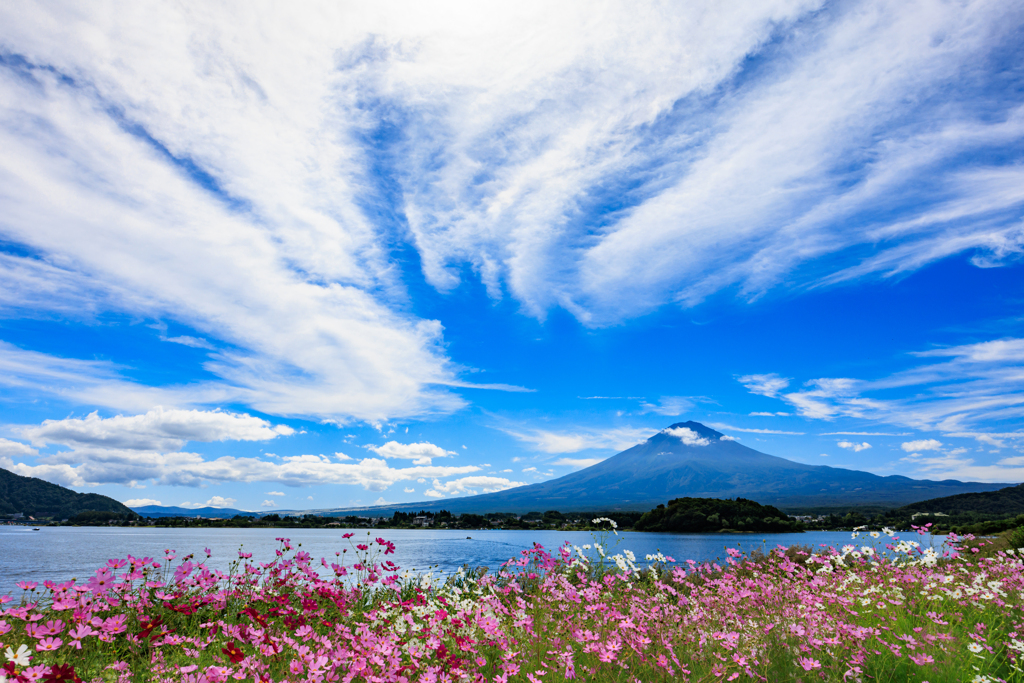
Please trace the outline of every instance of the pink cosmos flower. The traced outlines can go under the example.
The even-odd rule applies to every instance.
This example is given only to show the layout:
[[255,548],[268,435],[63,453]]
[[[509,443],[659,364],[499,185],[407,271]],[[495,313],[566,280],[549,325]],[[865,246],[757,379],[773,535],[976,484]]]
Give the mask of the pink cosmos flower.
[[16,585],[23,590],[30,591],[34,590],[38,586],[37,582],[26,581],[16,582]]
[[104,567],[96,571],[95,575],[88,580],[87,584],[88,588],[96,595],[103,595],[111,588],[113,580],[113,576],[108,568]]
[[40,629],[43,634],[56,636],[63,632],[65,625],[62,620],[50,620]]
[[909,657],[914,663],[918,665],[922,665],[934,663],[934,659],[930,654],[922,653],[918,655],[909,655]]
[[127,614],[118,614],[104,620],[102,628],[103,632],[113,635],[121,633],[125,631],[127,627],[126,624],[127,618]]
[[68,635],[73,639],[69,644],[77,649],[81,649],[81,640],[86,637],[90,636],[97,635],[96,631],[86,624],[81,624],[70,630]]
[[29,681],[37,681],[42,679],[46,674],[50,672],[51,668],[49,665],[39,665],[37,666],[31,667],[24,669],[20,675]]
[[798,660],[798,664],[806,671],[810,671],[821,668],[821,665],[819,661],[810,658],[804,657],[800,657]]
[[52,651],[58,649],[63,645],[63,641],[59,638],[51,637],[44,638],[36,645],[36,650],[41,652],[46,651]]

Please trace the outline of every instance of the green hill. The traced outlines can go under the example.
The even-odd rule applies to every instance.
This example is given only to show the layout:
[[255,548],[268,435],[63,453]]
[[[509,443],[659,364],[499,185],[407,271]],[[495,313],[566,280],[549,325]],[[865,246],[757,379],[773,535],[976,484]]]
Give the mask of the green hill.
[[722,530],[761,532],[777,532],[802,531],[802,526],[775,507],[763,505],[743,498],[730,499],[698,498],[688,497],[670,500],[667,506],[661,505],[642,516],[635,526],[636,531],[658,531],[686,533],[716,532]]
[[78,493],[66,488],[37,478],[20,476],[0,467],[0,516],[8,516],[19,512],[38,519],[49,517],[59,520],[72,517],[86,511],[108,512],[135,517],[134,513],[121,503],[109,497],[92,493]]
[[960,533],[991,534],[1024,525],[1024,483],[989,492],[975,492],[935,498],[907,505],[887,512],[876,519],[876,523],[905,529],[912,524],[921,525],[931,523],[933,530],[947,531],[951,530]]
[[967,493],[931,499],[904,506],[898,510],[909,512],[925,512],[932,513],[939,512],[949,515],[972,513],[1003,517],[1013,516],[1024,513],[1024,484],[999,489],[995,491]]

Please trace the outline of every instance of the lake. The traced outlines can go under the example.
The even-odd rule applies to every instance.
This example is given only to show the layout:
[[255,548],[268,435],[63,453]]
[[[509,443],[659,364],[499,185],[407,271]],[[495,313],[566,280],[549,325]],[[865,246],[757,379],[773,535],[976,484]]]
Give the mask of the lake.
[[[353,542],[368,538],[366,529],[204,529],[89,527],[43,527],[37,531],[21,526],[0,526],[0,595],[20,595],[16,581],[65,581],[75,576],[82,582],[109,559],[128,556],[163,558],[165,549],[176,549],[179,559],[190,552],[204,558],[204,547],[213,551],[207,566],[225,571],[242,544],[244,551],[253,553],[253,560],[270,561],[279,545],[274,538],[285,536],[311,554],[318,565],[320,557],[334,558],[334,553],[351,547],[341,534],[354,531]],[[371,531],[370,538],[382,537],[395,543],[398,551],[391,558],[404,570],[453,572],[463,565],[496,568],[536,542],[552,552],[565,541],[581,546],[596,540],[590,532],[573,531],[384,529]],[[660,551],[678,560],[711,561],[725,557],[725,546],[747,551],[763,547],[802,545],[840,547],[845,544],[874,545],[880,552],[888,538],[874,540],[864,534],[854,542],[849,532],[810,532],[799,534],[676,534],[625,532],[609,537],[609,554],[631,549],[640,561],[649,553]],[[906,539],[919,540],[913,532],[900,534]],[[944,538],[933,537],[937,551]],[[926,546],[931,536],[921,539]]]

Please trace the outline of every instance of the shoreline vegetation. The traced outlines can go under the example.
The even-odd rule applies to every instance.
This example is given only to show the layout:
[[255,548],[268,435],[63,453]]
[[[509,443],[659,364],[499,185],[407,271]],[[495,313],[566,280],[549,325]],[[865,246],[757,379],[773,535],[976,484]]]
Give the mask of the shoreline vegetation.
[[228,518],[192,516],[143,517],[133,512],[126,513],[88,510],[66,519],[15,519],[0,517],[0,524],[68,526],[144,526],[194,528],[242,528],[431,529],[478,530],[483,529],[593,531],[595,527],[590,520],[595,516],[613,519],[621,530],[681,533],[796,533],[804,531],[847,531],[861,526],[874,530],[889,528],[907,529],[927,522],[931,533],[991,535],[1024,526],[1024,514],[1019,514],[1020,504],[994,508],[990,500],[980,509],[961,509],[946,507],[950,512],[921,512],[912,507],[896,509],[860,508],[833,510],[809,509],[798,515],[787,514],[777,508],[741,498],[731,499],[679,498],[646,512],[624,511],[596,512],[563,512],[552,510],[519,514],[507,512],[454,515],[447,511],[396,512],[389,516],[336,516],[309,514],[243,514]]
[[955,550],[937,553],[924,526],[905,540],[886,528],[888,555],[883,557],[857,539],[882,533],[857,530],[843,548],[779,547],[746,555],[730,547],[724,564],[681,561],[657,553],[642,560],[618,547],[615,521],[601,517],[587,521],[601,530],[592,544],[548,549],[535,543],[494,572],[464,569],[448,576],[408,573],[390,560],[395,544],[371,532],[344,532],[345,546],[329,558],[314,558],[282,536],[276,557],[256,558],[240,549],[227,574],[206,567],[211,551],[179,557],[172,549],[159,558],[112,558],[84,583],[20,583],[21,595],[0,598],[0,679],[17,683],[133,683],[226,683],[230,680],[427,683],[481,682],[818,680],[835,681],[1022,681],[1024,561],[1011,533],[995,541],[953,536]]

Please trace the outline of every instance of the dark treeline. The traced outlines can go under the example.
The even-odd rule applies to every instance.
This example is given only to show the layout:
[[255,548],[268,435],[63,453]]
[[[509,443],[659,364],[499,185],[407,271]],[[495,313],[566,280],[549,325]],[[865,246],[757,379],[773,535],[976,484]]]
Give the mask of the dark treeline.
[[865,526],[871,529],[891,528],[899,530],[930,524],[933,531],[984,534],[992,534],[1024,526],[1024,484],[992,492],[965,494],[930,500],[894,509],[866,506],[849,508],[791,510],[789,515],[777,508],[746,499],[677,498],[648,512],[615,511],[611,512],[563,512],[552,510],[522,514],[505,512],[455,515],[448,511],[395,512],[390,516],[325,516],[309,514],[238,515],[228,520],[185,516],[144,519],[130,511],[86,510],[70,516],[64,523],[70,525],[149,525],[165,527],[398,528],[591,530],[599,527],[591,521],[599,517],[611,518],[624,530],[702,533],[724,531],[753,532],[790,532],[808,530],[838,530]]
[[520,515],[513,513],[462,514],[457,516],[446,510],[439,511],[395,512],[391,517],[300,515],[269,514],[265,515],[239,515],[229,518],[211,518],[186,516],[132,519],[108,513],[88,512],[69,519],[63,524],[80,526],[145,525],[161,527],[252,528],[378,528],[481,529],[506,529],[585,530],[598,528],[591,520],[600,517],[612,519],[623,529],[631,529],[644,513],[627,511],[574,513],[562,513],[558,511],[532,512]]
[[680,498],[669,501],[667,506],[661,505],[641,517],[635,525],[636,531],[653,531],[687,533],[701,533],[725,531],[758,532],[799,532],[804,530],[804,525],[773,506],[766,506],[744,498],[728,499],[694,498]]

